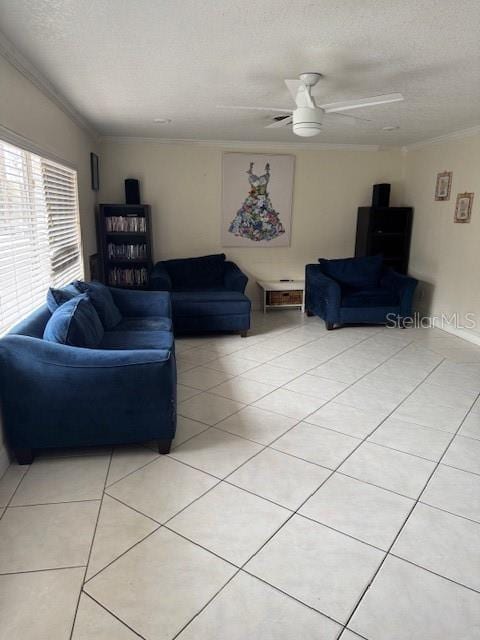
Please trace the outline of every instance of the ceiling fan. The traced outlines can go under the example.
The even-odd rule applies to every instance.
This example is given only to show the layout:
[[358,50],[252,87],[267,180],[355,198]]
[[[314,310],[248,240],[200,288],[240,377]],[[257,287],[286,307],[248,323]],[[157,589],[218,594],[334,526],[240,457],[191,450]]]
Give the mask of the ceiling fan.
[[286,79],[285,83],[295,102],[296,108],[292,109],[261,107],[221,105],[217,108],[252,110],[285,113],[289,115],[275,117],[275,122],[266,126],[266,128],[278,128],[293,125],[293,132],[297,135],[303,137],[315,136],[321,132],[323,122],[330,116],[343,116],[345,121],[367,120],[343,113],[351,110],[402,101],[404,97],[399,93],[387,94],[347,101],[318,105],[312,95],[312,88],[322,79],[322,74],[315,72],[301,73],[298,80]]

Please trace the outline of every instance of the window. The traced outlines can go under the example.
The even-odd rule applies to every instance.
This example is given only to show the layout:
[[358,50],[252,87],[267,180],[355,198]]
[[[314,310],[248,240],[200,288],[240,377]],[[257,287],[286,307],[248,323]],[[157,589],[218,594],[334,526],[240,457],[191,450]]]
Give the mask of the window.
[[61,287],[74,279],[83,278],[83,268],[80,237],[76,171],[0,140],[0,334],[44,303],[48,286]]

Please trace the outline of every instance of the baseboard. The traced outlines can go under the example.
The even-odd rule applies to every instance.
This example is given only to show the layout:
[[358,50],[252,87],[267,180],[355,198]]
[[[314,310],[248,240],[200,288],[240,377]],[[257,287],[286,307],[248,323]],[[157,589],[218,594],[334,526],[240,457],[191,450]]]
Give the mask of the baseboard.
[[441,323],[439,318],[433,318],[433,326],[455,336],[479,346],[480,346],[480,334],[467,329],[464,329]]

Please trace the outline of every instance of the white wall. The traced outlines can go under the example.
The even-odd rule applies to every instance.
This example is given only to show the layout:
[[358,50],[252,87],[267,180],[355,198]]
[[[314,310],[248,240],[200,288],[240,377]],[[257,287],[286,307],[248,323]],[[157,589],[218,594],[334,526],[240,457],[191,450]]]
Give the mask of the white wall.
[[[457,313],[463,323],[467,313],[475,314],[478,324],[480,316],[480,134],[408,150],[405,160],[405,202],[415,207],[410,264],[410,272],[421,280],[418,303],[422,311],[435,316]],[[475,192],[471,223],[467,224],[453,223],[456,195],[460,192]],[[433,199],[437,172],[453,171],[452,186],[450,200],[446,202],[438,202]],[[480,343],[480,323],[474,328],[458,334]],[[445,327],[455,331],[455,326]]]
[[[296,157],[291,247],[282,248],[223,248],[220,239],[222,149],[218,145],[168,144],[153,141],[117,142],[108,141],[101,144],[101,181],[100,202],[124,202],[124,178],[131,177],[140,179],[142,201],[152,205],[154,260],[199,255],[223,251],[249,275],[248,294],[259,307],[259,293],[255,278],[303,277],[305,264],[316,261],[319,256],[328,257],[353,255],[356,224],[357,206],[370,204],[372,185],[377,182],[392,182],[392,204],[402,204],[401,165],[403,159],[399,150],[378,151],[370,150],[324,150],[272,149],[258,145],[257,153],[293,153]],[[243,150],[233,147],[224,150],[237,151]]]
[[0,55],[0,125],[29,140],[41,149],[73,165],[77,169],[79,193],[79,202],[83,251],[85,268],[88,274],[88,256],[96,251],[95,221],[94,217],[95,193],[91,190],[90,167],[90,152],[97,152],[97,141],[76,123],[29,80]]
[[[94,216],[95,193],[90,189],[90,151],[96,151],[96,142],[30,81],[0,55],[0,125],[29,140],[40,148],[74,165],[78,173],[79,199],[83,250],[85,267],[88,274],[88,256],[96,251]],[[8,458],[0,428],[0,477],[8,464]]]

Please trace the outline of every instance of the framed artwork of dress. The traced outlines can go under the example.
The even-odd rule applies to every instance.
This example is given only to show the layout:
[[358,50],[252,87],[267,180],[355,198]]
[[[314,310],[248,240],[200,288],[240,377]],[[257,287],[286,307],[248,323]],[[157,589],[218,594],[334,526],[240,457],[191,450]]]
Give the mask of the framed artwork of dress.
[[247,247],[284,247],[290,245],[295,157],[291,155],[278,155],[235,153],[223,153],[222,192],[222,245],[228,247],[249,246]]

